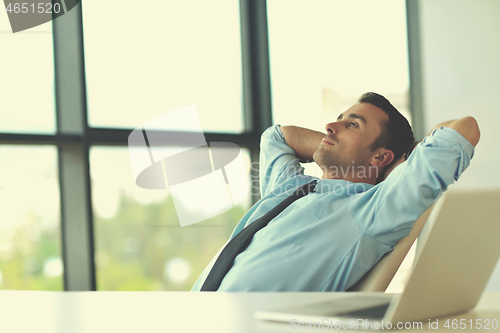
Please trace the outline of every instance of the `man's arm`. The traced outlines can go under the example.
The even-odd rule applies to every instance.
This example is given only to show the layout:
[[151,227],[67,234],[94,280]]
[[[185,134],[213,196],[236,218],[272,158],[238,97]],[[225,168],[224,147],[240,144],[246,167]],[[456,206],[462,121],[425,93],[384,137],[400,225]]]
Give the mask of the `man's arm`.
[[[417,145],[407,162],[399,158],[396,162],[401,164],[393,170],[387,170],[391,173],[383,182],[373,189],[374,193],[367,191],[367,195],[352,196],[351,203],[351,208],[356,219],[361,222],[370,221],[366,224],[366,233],[379,241],[391,244],[407,234],[413,225],[414,221],[452,184],[457,181],[469,165],[474,152],[474,146],[478,143],[480,135],[476,120],[470,117],[447,121],[435,126],[430,135],[423,139],[423,143]],[[372,209],[365,208],[368,199],[372,204]]]
[[318,148],[322,139],[325,137],[325,133],[320,132],[308,129],[295,126],[281,126],[281,130],[284,136],[287,143],[295,152],[297,157],[299,157],[300,162],[312,162],[314,153]]
[[[442,127],[448,127],[453,129],[463,136],[467,140],[475,147],[480,139],[480,131],[476,120],[473,117],[469,116],[463,118],[445,121],[437,125],[429,132],[428,136],[430,136],[434,130],[438,129]],[[405,161],[402,155],[400,158],[393,163],[384,171],[384,175],[381,177],[381,181],[387,178],[387,177],[397,166]],[[415,145],[413,149],[417,148]]]
[[463,118],[452,120],[446,121],[435,126],[431,132],[441,127],[449,127],[455,130],[471,143],[474,146],[476,146],[480,138],[480,131],[476,120],[472,117],[468,116]]

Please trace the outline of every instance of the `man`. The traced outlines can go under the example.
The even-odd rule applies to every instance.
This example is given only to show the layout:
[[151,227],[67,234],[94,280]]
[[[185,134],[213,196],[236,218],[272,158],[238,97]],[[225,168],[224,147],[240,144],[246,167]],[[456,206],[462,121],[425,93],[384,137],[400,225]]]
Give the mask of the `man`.
[[[238,255],[218,286],[217,291],[343,291],[357,283],[378,261],[384,254],[392,250],[396,242],[408,234],[417,218],[457,179],[469,164],[479,137],[479,129],[474,118],[469,117],[440,124],[420,143],[414,147],[412,130],[404,118],[383,96],[373,93],[365,93],[359,102],[340,115],[337,120],[325,126],[326,134],[294,126],[273,126],[263,133],[261,143],[260,170],[262,199],[253,206],[236,226],[230,240],[290,195],[299,186],[317,180],[314,191],[293,202],[264,227],[254,234],[249,245]],[[299,161],[314,161],[322,168],[322,179],[304,175]],[[201,275],[192,290],[208,290],[202,287],[221,252],[219,252]],[[405,149],[414,150],[405,163],[403,157]]]

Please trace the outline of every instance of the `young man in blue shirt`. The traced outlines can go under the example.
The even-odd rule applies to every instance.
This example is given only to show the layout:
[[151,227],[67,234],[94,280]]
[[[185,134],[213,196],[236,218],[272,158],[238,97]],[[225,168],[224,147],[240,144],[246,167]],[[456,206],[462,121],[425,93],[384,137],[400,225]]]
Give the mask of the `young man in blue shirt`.
[[[480,135],[475,119],[470,117],[449,121],[436,126],[422,142],[413,147],[413,134],[407,121],[383,96],[373,93],[365,93],[356,104],[341,114],[335,122],[326,124],[324,133],[293,126],[273,126],[263,133],[261,143],[260,168],[261,199],[244,216],[231,235],[230,240],[250,224],[284,200],[299,186],[317,180],[314,191],[295,201],[254,235],[249,246],[235,258],[234,263],[221,282],[218,291],[343,291],[352,286],[368,272],[386,252],[391,251],[397,241],[409,233],[416,219],[456,180],[469,164]],[[315,161],[324,173],[321,178],[304,175],[300,162]],[[192,290],[200,290],[222,249],[221,249],[200,276]],[[414,150],[404,164],[405,150]]]

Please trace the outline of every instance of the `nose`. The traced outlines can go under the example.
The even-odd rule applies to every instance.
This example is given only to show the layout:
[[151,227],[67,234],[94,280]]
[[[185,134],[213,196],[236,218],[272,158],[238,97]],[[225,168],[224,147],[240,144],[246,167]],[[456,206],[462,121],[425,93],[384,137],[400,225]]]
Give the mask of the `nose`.
[[336,134],[337,134],[340,127],[340,122],[338,121],[334,122],[328,123],[325,125],[325,129],[327,133]]

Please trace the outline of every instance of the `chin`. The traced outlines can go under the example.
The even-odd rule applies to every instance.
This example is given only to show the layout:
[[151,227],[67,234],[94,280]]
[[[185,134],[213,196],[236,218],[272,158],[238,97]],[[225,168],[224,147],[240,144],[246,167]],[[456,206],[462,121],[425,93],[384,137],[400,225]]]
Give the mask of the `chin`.
[[316,161],[320,158],[321,152],[320,153],[320,148],[319,148],[313,153],[313,157],[312,155],[314,161]]

